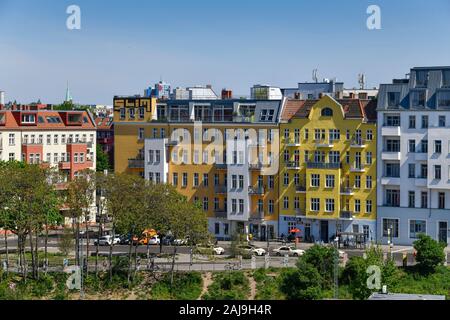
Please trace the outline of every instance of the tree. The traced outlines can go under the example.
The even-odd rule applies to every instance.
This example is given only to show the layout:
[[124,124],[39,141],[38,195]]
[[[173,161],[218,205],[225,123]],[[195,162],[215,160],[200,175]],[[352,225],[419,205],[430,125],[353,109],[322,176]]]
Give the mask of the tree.
[[109,157],[107,153],[105,153],[99,144],[97,144],[96,157],[96,168],[98,172],[103,172],[110,169],[109,161]]
[[429,236],[424,234],[420,234],[418,239],[413,243],[414,247],[417,252],[416,259],[420,271],[424,274],[429,274],[434,272],[439,265],[445,261],[445,254],[444,250],[447,244],[443,243],[440,243],[436,241]]
[[288,300],[314,300],[322,298],[322,278],[317,269],[312,264],[308,263],[302,259],[300,259],[297,265],[297,269],[291,269],[281,272],[280,291],[284,293]]
[[67,256],[70,252],[71,248],[73,248],[74,242],[74,238],[75,236],[72,229],[70,228],[65,227],[62,235],[59,239],[58,242],[58,246],[59,250],[63,255]]
[[326,246],[314,245],[306,251],[304,255],[300,257],[300,259],[316,268],[321,276],[324,282],[324,286],[328,288],[332,286],[334,277],[334,268],[335,260],[337,252],[336,248],[330,246]]

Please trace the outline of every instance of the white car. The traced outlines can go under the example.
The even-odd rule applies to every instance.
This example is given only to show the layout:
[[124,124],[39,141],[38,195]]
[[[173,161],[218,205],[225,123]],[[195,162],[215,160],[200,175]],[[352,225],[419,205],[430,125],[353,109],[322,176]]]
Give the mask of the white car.
[[186,239],[175,239],[173,240],[173,244],[179,246],[183,245],[187,245],[188,241],[187,237]]
[[150,245],[158,245],[160,244],[160,240],[159,236],[156,235],[156,236],[151,237],[148,241]]
[[248,253],[254,254],[258,256],[264,256],[266,253],[265,249],[259,248],[249,245],[245,245],[243,246],[239,246],[238,248],[243,251],[243,252]]
[[101,246],[109,246],[112,244],[114,245],[120,243],[120,239],[117,237],[113,237],[109,235],[105,235],[107,236],[104,236],[94,240],[94,245],[97,245],[97,243]]
[[299,249],[294,248],[296,247],[282,246],[278,248],[273,250],[274,253],[279,256],[285,256],[286,254],[290,256],[302,256],[305,252],[306,251]]
[[225,249],[221,247],[217,246],[214,246],[213,249],[214,254],[219,255],[223,255],[225,251]]

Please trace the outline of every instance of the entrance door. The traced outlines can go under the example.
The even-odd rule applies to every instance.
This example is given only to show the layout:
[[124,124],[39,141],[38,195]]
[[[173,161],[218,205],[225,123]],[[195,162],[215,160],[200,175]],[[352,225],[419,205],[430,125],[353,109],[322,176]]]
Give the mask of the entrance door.
[[267,234],[266,227],[267,226],[263,225],[261,227],[261,238],[260,236],[261,241],[266,241],[266,236]]
[[311,236],[311,225],[308,223],[306,223],[304,229],[304,241],[309,242],[310,242]]
[[439,242],[443,242],[447,244],[447,231],[448,227],[447,222],[439,222],[438,238]]
[[321,221],[320,228],[321,232],[320,233],[322,242],[328,243],[329,239],[327,238],[329,238],[328,233],[329,235],[328,226],[328,221]]

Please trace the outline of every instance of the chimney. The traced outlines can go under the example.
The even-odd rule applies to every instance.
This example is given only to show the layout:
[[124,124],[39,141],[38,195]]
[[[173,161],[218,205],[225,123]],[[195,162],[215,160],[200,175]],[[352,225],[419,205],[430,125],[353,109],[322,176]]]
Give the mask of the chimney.
[[224,100],[231,99],[232,97],[232,90],[229,90],[225,88],[222,90],[221,97]]
[[323,99],[323,94],[321,91],[318,96],[320,100],[322,97]]

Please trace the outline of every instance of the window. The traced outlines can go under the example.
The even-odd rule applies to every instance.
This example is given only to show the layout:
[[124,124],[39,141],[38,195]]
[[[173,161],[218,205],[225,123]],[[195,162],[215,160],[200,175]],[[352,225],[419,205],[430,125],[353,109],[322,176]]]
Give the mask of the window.
[[239,199],[239,212],[242,213],[244,212],[244,201],[243,199]]
[[232,175],[232,189],[237,189],[237,175]]
[[145,108],[144,107],[140,107],[139,110],[139,119],[144,119],[145,112]]
[[389,115],[385,115],[385,126],[400,126],[400,115],[393,115],[387,114]]
[[260,121],[263,122],[268,122],[273,121],[275,110],[271,109],[263,109],[261,112]]
[[269,189],[273,189],[274,187],[274,176],[270,175],[272,176],[268,176],[268,185]]
[[339,151],[330,151],[328,158],[329,156],[329,162],[332,163],[340,163],[340,155]]
[[242,189],[244,188],[244,177],[243,175],[239,175],[239,188]]
[[304,157],[304,162],[309,162],[309,157],[310,159],[309,152],[308,150],[307,150],[305,150]]
[[335,176],[333,175],[326,175],[326,188],[334,188],[335,186]]
[[[74,163],[78,163],[78,153],[74,153]],[[55,153],[55,162],[59,162],[57,160],[58,156],[59,155]]]
[[307,140],[309,139],[309,131],[310,130],[306,129],[304,131],[304,139]]
[[392,177],[396,178],[400,177],[400,164],[398,163],[386,163],[385,166],[385,177]]
[[235,213],[237,212],[237,201],[236,199],[232,199],[232,212]]
[[397,107],[400,103],[400,92],[388,92],[388,106],[393,107]]
[[158,133],[158,129],[157,128],[153,128],[152,132],[152,136],[154,139],[157,138]]
[[340,130],[338,129],[330,129],[329,132],[329,138],[330,142],[337,141],[341,140],[340,139]]
[[174,186],[178,186],[178,173],[173,173],[172,178],[172,183]]
[[198,173],[194,173],[193,185],[194,187],[198,187],[199,183],[199,175]]
[[357,188],[361,188],[361,176],[359,175],[355,175],[354,183],[354,187]]
[[346,164],[349,164],[350,162],[350,152],[346,152]]
[[428,206],[428,193],[426,191],[422,191],[421,194],[421,208],[427,208]]
[[421,143],[421,153],[428,153],[428,140],[422,140]]
[[400,140],[396,139],[387,139],[386,142],[386,151],[389,152],[400,152]]
[[130,119],[134,119],[135,117],[135,108],[129,108],[129,117]]
[[187,187],[188,183],[188,175],[187,173],[183,173],[182,180],[182,187]]
[[284,197],[283,200],[283,209],[289,209],[289,197]]
[[284,161],[285,163],[290,161],[290,154],[288,150],[285,150],[284,153]]
[[22,115],[22,123],[27,124],[35,123],[35,115],[31,114],[24,114],[26,115]]
[[322,116],[326,116],[329,117],[333,116],[333,110],[330,108],[324,108],[323,110],[322,108],[321,114]]
[[160,163],[161,159],[161,151],[159,150],[155,150],[155,161],[156,163]]
[[366,140],[371,141],[373,140],[373,134],[372,130],[367,130],[366,135]]
[[428,78],[429,74],[427,70],[417,70],[415,79],[416,81],[416,87],[426,87],[428,83]]
[[284,185],[287,186],[289,185],[289,173],[284,173],[283,180]]
[[419,178],[424,179],[426,179],[428,175],[428,166],[425,164],[421,164],[421,173],[419,177]]
[[409,165],[408,163],[408,177],[411,178],[415,178],[415,165],[414,163],[410,163]]
[[435,165],[434,168],[434,179],[440,180],[441,178],[441,165]]
[[121,108],[120,111],[120,118],[121,120],[125,119],[125,108]]
[[220,223],[215,223],[215,234],[218,235],[220,234]]
[[294,132],[294,142],[295,144],[299,144],[300,142],[300,129],[295,129]]
[[203,200],[203,209],[204,211],[208,211],[209,209],[209,202],[208,197],[204,197]]
[[269,200],[268,205],[268,210],[270,214],[273,214],[274,212],[274,200]]
[[316,212],[320,211],[320,199],[318,198],[311,198],[311,211],[315,211]]
[[399,190],[387,189],[386,192],[386,206],[391,207],[399,207],[400,205],[400,192]]
[[144,128],[139,128],[138,131],[138,138],[139,140],[143,140],[144,138]]
[[399,236],[399,225],[398,219],[383,219],[383,237],[389,237],[398,238]]
[[152,182],[154,181],[154,173],[153,172],[149,172],[149,181]]
[[224,223],[224,225],[223,223],[224,229],[223,233],[224,235],[228,235],[229,233],[229,225],[228,223]]
[[355,213],[360,213],[361,211],[361,200],[357,199],[356,198],[354,205],[354,209]]
[[427,115],[423,115],[422,118],[422,128],[428,128],[428,117]]
[[409,115],[409,129],[415,129],[416,127],[416,116],[411,115],[410,117]]
[[257,206],[257,208],[258,212],[263,213],[264,211],[263,201],[262,199],[258,199]]
[[445,193],[443,192],[439,192],[438,197],[438,208],[441,209],[445,209]]
[[51,153],[47,153],[46,156],[46,162],[49,163],[51,162]]
[[410,233],[409,237],[412,239],[414,239],[418,238],[418,235],[421,234],[426,234],[426,221],[424,220],[410,220]]
[[416,145],[415,140],[409,140],[408,143],[408,152],[413,153],[415,153],[416,149]]
[[84,163],[84,156],[85,154],[84,153],[80,153],[79,156],[79,161],[80,163]]
[[372,176],[366,176],[366,189],[372,189]]
[[366,155],[366,163],[367,165],[371,165],[373,160],[372,153],[373,152],[367,152]]
[[204,173],[203,176],[203,185],[204,187],[208,187],[209,185],[209,177],[208,173]]
[[366,213],[368,214],[372,213],[372,200],[367,200],[366,203]]
[[334,212],[335,210],[335,203],[334,199],[326,199],[325,202],[325,211],[328,212]]
[[446,125],[446,116],[444,115],[440,115],[439,118],[438,126],[441,127],[445,127]]
[[435,140],[434,143],[434,153],[438,153],[438,154],[442,153],[442,144],[441,140]]
[[[64,133],[61,137],[61,144],[66,144],[66,136]],[[47,137],[47,141],[48,143],[48,139]],[[93,141],[93,138],[92,139]]]
[[158,185],[161,181],[160,176],[160,173],[158,172],[156,173],[155,174],[155,181]]
[[413,191],[409,191],[408,194],[408,207],[410,208],[414,208],[415,206],[415,192]]
[[9,146],[14,146],[15,144],[15,134],[9,134]]
[[289,136],[290,134],[289,129],[284,129],[284,137],[285,141],[288,141],[289,140]]
[[320,175],[318,174],[311,174],[311,187],[320,187]]
[[9,153],[9,159],[8,157],[9,161],[14,161],[15,159],[15,153]]

